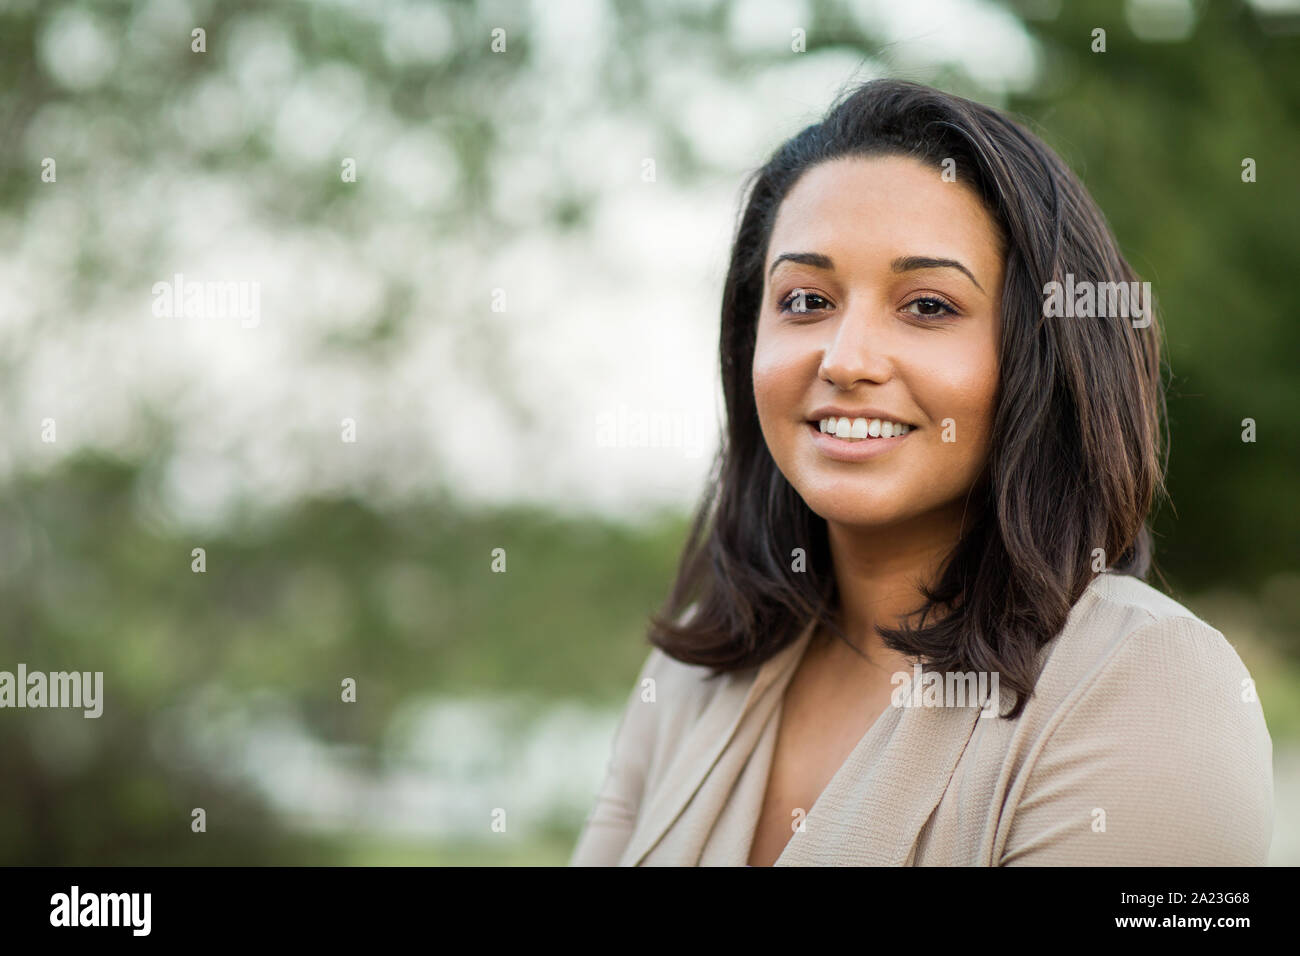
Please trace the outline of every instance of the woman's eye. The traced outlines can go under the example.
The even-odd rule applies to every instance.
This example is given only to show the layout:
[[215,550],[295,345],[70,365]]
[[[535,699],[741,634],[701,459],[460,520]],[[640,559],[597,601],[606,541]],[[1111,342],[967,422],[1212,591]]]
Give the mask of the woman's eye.
[[913,306],[918,307],[912,314],[924,317],[942,317],[948,315],[957,315],[956,311],[943,300],[932,296],[923,296],[913,300],[903,308],[910,311]]
[[816,293],[802,289],[795,289],[781,301],[780,308],[782,312],[795,313],[804,313],[819,310],[823,307],[829,305],[828,300]]

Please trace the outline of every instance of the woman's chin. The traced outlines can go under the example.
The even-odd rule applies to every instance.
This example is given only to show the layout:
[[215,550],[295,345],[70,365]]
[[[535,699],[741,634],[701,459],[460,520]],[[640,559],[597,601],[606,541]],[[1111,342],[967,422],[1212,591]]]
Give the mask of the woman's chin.
[[804,498],[813,512],[828,522],[860,528],[884,528],[907,520],[912,515],[907,511],[899,509],[897,501],[881,496],[856,496],[853,502],[836,501],[828,497],[813,496]]

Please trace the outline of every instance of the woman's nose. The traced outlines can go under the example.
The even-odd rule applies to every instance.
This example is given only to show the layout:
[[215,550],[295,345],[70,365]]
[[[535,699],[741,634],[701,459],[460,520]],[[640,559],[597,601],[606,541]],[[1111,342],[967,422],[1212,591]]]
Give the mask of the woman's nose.
[[858,381],[880,383],[892,376],[894,347],[889,323],[882,320],[882,316],[866,308],[845,310],[833,325],[828,325],[829,340],[826,344],[821,365],[822,377],[845,389],[851,388]]

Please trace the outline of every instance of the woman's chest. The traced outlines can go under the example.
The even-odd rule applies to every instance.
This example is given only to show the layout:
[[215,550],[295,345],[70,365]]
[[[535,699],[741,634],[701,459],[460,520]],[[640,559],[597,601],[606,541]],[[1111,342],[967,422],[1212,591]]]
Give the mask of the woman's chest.
[[847,686],[818,679],[815,671],[797,673],[787,689],[778,716],[778,729],[758,820],[754,832],[748,862],[752,865],[771,865],[779,857],[794,834],[816,823],[805,819],[815,803],[874,724],[890,704],[891,686],[879,681]]

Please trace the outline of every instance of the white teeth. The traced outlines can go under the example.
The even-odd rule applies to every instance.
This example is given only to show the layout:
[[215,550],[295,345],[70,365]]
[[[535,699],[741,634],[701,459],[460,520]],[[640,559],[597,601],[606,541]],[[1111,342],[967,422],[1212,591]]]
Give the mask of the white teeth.
[[835,435],[839,439],[852,441],[878,437],[887,438],[905,435],[913,428],[909,425],[878,419],[831,417],[820,421],[819,425],[821,432]]

